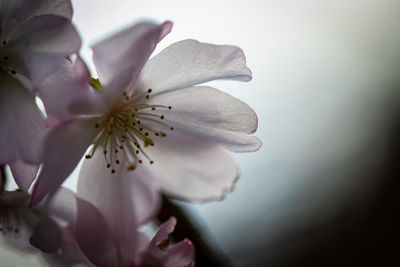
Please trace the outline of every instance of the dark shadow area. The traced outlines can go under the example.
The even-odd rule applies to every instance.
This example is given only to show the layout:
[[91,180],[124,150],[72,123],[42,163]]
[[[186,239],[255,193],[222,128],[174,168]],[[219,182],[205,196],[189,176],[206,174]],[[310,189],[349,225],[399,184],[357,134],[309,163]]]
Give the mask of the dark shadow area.
[[[397,125],[393,125],[393,129],[388,137],[384,160],[381,165],[366,175],[378,182],[374,188],[374,193],[364,200],[352,205],[329,221],[319,225],[313,225],[308,230],[293,231],[284,237],[274,246],[270,246],[264,249],[270,252],[267,260],[262,260],[262,255],[257,262],[257,266],[276,266],[280,267],[293,266],[373,266],[400,266],[399,248],[400,240],[400,160],[400,120],[397,120]],[[274,251],[271,256],[271,250]]]

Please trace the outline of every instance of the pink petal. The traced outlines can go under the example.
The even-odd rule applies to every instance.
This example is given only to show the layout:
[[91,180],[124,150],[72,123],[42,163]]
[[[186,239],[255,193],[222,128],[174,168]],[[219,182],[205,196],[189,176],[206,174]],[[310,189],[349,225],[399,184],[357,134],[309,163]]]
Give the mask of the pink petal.
[[152,239],[149,245],[150,248],[153,249],[159,250],[157,246],[157,244],[161,241],[168,240],[169,238],[169,234],[171,234],[174,230],[177,223],[177,221],[175,217],[171,217],[170,219],[162,224],[157,231],[155,235]]
[[43,168],[34,187],[32,196],[31,205],[36,205],[43,197],[49,193],[54,193],[74,169],[91,143],[97,135],[98,131],[94,126],[97,120],[95,117],[90,119],[82,119],[69,121],[52,129],[45,141],[43,152]]
[[229,153],[219,146],[200,139],[175,133],[170,133],[166,138],[154,140],[155,145],[146,151],[154,162],[152,165],[145,163],[141,166],[139,166],[138,171],[142,168],[148,170],[150,174],[146,176],[148,180],[153,179],[157,181],[163,191],[170,196],[190,201],[207,201],[220,200],[224,198],[227,192],[231,191],[239,175],[239,171]]
[[191,241],[187,239],[184,239],[184,240],[171,246],[170,246],[166,249],[166,253],[169,255],[168,259],[165,263],[164,267],[186,267],[195,266],[195,250],[193,245]]
[[48,76],[39,86],[39,94],[48,114],[47,122],[51,125],[54,125],[61,121],[67,120],[76,116],[76,114],[72,113],[70,109],[73,104],[81,99],[86,98],[92,93],[89,87],[89,82],[90,74],[86,65],[79,56],[73,63],[66,59],[64,59],[64,63],[59,67],[57,71]]
[[55,253],[59,247],[60,240],[61,236],[61,229],[56,222],[48,217],[40,218],[35,227],[33,234],[30,238],[30,243],[37,248],[47,253]]
[[89,202],[79,198],[77,198],[78,204],[78,208],[76,230],[76,236],[78,244],[87,258],[97,266],[123,266],[118,264],[117,252],[114,246],[107,223],[104,217],[97,208]]
[[261,142],[258,138],[247,135],[256,132],[258,124],[257,114],[245,103],[223,92],[211,87],[201,86],[191,87],[180,90],[173,90],[157,94],[151,97],[149,103],[159,104],[173,107],[169,111],[160,110],[165,116],[165,121],[177,130],[212,142],[221,144],[231,150],[237,152],[257,151],[261,147]]
[[[30,10],[31,15],[38,16],[38,15],[49,14],[63,16],[71,20],[72,19],[73,11],[72,5],[70,0],[48,0],[30,1],[25,0],[24,3],[25,2],[23,6],[25,10],[29,11]],[[34,13],[31,11],[35,11]],[[31,8],[33,9],[28,9]]]
[[[61,238],[59,245],[63,250],[63,255],[66,260],[76,259],[81,261],[86,258],[78,247],[80,247],[88,258],[99,266],[114,266],[110,260],[112,258],[116,259],[113,255],[114,251],[111,250],[107,226],[104,218],[100,212],[90,203],[76,196],[71,190],[61,187],[51,200],[45,211],[53,217],[68,223],[68,232],[66,229],[62,231]],[[57,258],[55,260],[61,260]]]
[[70,190],[66,188],[61,187],[53,196],[50,202],[44,204],[46,205],[38,205],[38,208],[43,208],[46,213],[50,214],[55,217],[63,220],[69,224],[68,226],[75,232],[77,219],[78,209],[78,199],[76,195]]
[[170,21],[160,25],[148,22],[143,22],[132,26],[124,30],[117,33],[93,46],[93,58],[100,81],[105,86],[104,99],[108,100],[112,102],[109,98],[119,96],[130,82],[135,82],[144,65],[155,48],[159,40],[163,38],[171,27]]
[[[34,17],[30,20],[22,25],[9,41],[6,47],[6,51],[12,54],[19,53],[24,59],[28,73],[34,87],[57,68],[62,63],[64,58],[78,51],[80,47],[81,43],[79,35],[74,27],[68,19],[64,17],[53,15],[43,15]],[[10,57],[10,67],[23,74],[25,70],[19,70],[19,65],[12,66],[13,61]]]
[[36,177],[39,167],[39,165],[34,165],[26,164],[18,160],[15,160],[15,161],[9,164],[11,171],[15,181],[18,186],[22,191],[27,192],[30,187],[32,183]]
[[184,40],[171,45],[149,60],[143,69],[139,87],[143,90],[150,88],[157,92],[187,87],[213,80],[220,79],[231,79],[245,81],[249,81],[252,77],[251,71],[247,68],[244,54],[242,50],[237,47],[231,46],[220,46],[203,43],[193,40]]
[[103,152],[97,150],[92,158],[85,160],[80,173],[78,183],[77,192],[80,197],[90,202],[100,210],[105,217],[110,229],[114,241],[114,245],[117,250],[120,266],[128,266],[133,260],[139,246],[137,243],[136,232],[136,228],[145,221],[147,221],[157,212],[160,202],[159,196],[156,189],[152,187],[152,183],[146,183],[141,179],[146,179],[147,176],[145,172],[138,171],[128,172],[123,157],[119,159],[121,163],[116,169],[115,173],[111,174],[110,169],[106,169],[106,163],[104,159]]
[[46,14],[50,14],[62,16],[71,19],[73,12],[72,7],[70,0],[38,0],[34,1],[28,0],[2,0],[0,3],[0,10],[6,14],[1,17],[5,19],[5,29],[9,28],[16,27],[22,22],[24,22],[32,17]]
[[26,163],[40,163],[40,158],[41,144],[46,132],[43,116],[35,103],[33,95],[18,81],[8,75],[3,75],[0,82],[0,122],[2,126],[0,133],[0,145],[1,149],[0,156],[0,164],[10,163],[17,159]]

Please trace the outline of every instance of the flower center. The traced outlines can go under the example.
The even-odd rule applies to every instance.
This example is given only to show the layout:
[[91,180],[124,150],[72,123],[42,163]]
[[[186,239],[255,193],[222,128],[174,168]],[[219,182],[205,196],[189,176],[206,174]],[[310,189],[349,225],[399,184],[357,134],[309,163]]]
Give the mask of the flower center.
[[4,235],[8,233],[9,232],[19,233],[19,217],[17,213],[12,210],[8,209],[4,209],[0,210],[0,230],[3,234]]
[[15,70],[10,68],[9,65],[10,60],[9,56],[4,53],[5,48],[7,44],[7,42],[6,40],[2,40],[0,44],[0,74],[6,72],[8,72],[15,76],[16,72]]
[[97,148],[102,147],[107,169],[111,169],[111,173],[115,173],[115,167],[121,163],[119,159],[122,153],[129,162],[127,169],[131,171],[136,169],[137,164],[142,164],[145,159],[151,164],[155,163],[144,150],[150,146],[154,146],[154,140],[157,138],[163,138],[168,137],[166,133],[157,128],[167,128],[172,131],[174,128],[164,122],[165,115],[158,112],[160,109],[171,110],[172,106],[167,106],[147,103],[153,89],[149,89],[145,92],[134,96],[130,96],[125,92],[122,94],[123,100],[109,112],[101,116],[94,126],[100,130],[94,141],[90,152],[86,155],[86,159],[91,159]]

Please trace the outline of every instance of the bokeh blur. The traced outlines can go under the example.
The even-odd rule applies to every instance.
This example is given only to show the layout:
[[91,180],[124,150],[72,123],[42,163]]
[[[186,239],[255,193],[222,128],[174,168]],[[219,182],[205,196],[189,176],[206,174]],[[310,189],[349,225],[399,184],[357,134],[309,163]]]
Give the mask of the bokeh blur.
[[[234,155],[241,169],[241,176],[233,192],[222,202],[201,204],[183,204],[193,216],[209,242],[220,247],[234,266],[387,266],[393,259],[399,262],[395,248],[400,240],[397,214],[399,210],[398,168],[399,162],[400,46],[400,2],[393,0],[326,0],[322,1],[302,0],[250,0],[244,1],[216,0],[149,0],[145,1],[123,0],[74,0],[74,22],[80,31],[84,42],[83,56],[90,65],[90,44],[119,29],[138,20],[149,19],[161,22],[168,19],[174,22],[173,32],[161,42],[157,51],[176,41],[189,38],[211,43],[237,45],[245,51],[248,66],[253,71],[253,80],[248,83],[220,81],[209,84],[244,100],[258,113],[259,128],[256,134],[264,143],[259,152]],[[75,184],[76,174],[66,183],[72,188]]]

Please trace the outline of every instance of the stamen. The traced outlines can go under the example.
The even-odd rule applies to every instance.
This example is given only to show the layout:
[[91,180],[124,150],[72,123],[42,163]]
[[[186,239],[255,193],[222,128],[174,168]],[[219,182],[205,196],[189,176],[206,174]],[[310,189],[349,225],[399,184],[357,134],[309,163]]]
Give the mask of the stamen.
[[153,90],[150,88],[144,92],[134,95],[126,91],[122,92],[123,99],[108,112],[100,117],[94,126],[99,132],[95,139],[89,152],[85,157],[88,159],[92,158],[96,149],[101,145],[107,168],[111,170],[111,173],[115,173],[118,165],[121,165],[120,157],[124,155],[127,160],[127,170],[132,171],[136,169],[137,164],[143,164],[142,156],[146,158],[150,164],[154,164],[154,162],[145,151],[146,148],[155,144],[150,136],[163,137],[167,137],[166,133],[156,126],[166,127],[173,131],[173,127],[163,122],[165,118],[164,114],[156,114],[154,111],[161,109],[172,110],[171,106],[160,105],[156,104],[147,104],[146,102]]

